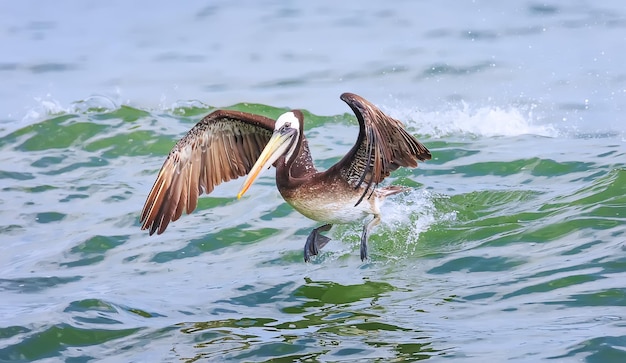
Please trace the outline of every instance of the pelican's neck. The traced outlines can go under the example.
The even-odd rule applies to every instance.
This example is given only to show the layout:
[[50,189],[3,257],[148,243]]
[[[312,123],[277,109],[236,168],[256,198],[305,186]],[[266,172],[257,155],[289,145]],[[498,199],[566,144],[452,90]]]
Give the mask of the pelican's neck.
[[301,130],[300,133],[295,150],[288,160],[285,155],[281,156],[276,162],[276,181],[279,189],[293,187],[299,184],[302,179],[317,172],[312,159],[308,145],[308,143]]
[[[292,179],[292,168],[295,164],[296,160],[301,156],[302,152],[302,140],[300,134],[297,139],[293,141],[297,143],[293,153],[292,153],[288,159],[285,155],[280,156],[275,165],[276,167],[276,178],[277,184],[280,189],[280,185],[287,186]],[[294,172],[299,168],[295,168]]]

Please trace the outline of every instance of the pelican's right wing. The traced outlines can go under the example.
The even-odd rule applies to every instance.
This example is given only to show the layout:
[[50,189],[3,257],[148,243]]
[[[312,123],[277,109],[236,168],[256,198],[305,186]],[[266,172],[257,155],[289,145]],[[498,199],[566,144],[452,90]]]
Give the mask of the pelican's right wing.
[[162,234],[170,222],[178,219],[184,210],[189,214],[196,208],[199,195],[212,192],[218,184],[246,175],[250,170],[266,145],[272,134],[275,121],[266,117],[243,112],[226,110],[217,110],[206,116],[191,129],[173,148],[167,157],[147,198],[140,217],[141,228],[149,230],[150,236],[154,233]]
[[376,106],[362,97],[352,93],[343,93],[340,98],[353,110],[359,123],[360,129],[356,143],[343,159],[332,167],[339,168],[341,174],[355,190],[365,184],[364,192],[356,204],[357,206],[366,196],[371,194],[376,186],[393,171],[401,167],[417,167],[419,161],[431,160],[431,153],[426,147],[407,131],[401,122],[385,114]]

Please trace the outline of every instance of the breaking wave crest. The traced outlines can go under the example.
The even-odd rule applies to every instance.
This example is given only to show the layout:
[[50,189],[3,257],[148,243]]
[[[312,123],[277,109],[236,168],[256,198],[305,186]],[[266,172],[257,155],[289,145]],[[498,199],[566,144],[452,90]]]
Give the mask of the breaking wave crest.
[[[413,133],[435,139],[439,139],[451,136],[500,137],[512,137],[522,135],[533,135],[547,137],[586,138],[597,138],[616,137],[626,140],[625,132],[607,130],[583,131],[574,126],[559,123],[558,118],[545,115],[534,105],[495,105],[479,106],[464,102],[454,105],[448,105],[436,110],[421,110],[412,105],[407,105],[402,102],[392,104],[378,104],[382,109],[393,117],[403,121]],[[26,111],[25,115],[19,120],[0,121],[0,132],[4,134],[29,125],[40,122],[51,116],[67,114],[88,114],[112,112],[124,106],[128,106],[150,112],[163,112],[180,116],[192,116],[208,113],[216,107],[197,100],[180,100],[168,103],[163,100],[154,108],[135,105],[129,100],[123,100],[118,96],[93,95],[82,100],[75,101],[66,106],[62,104],[51,95],[35,98],[35,106]],[[256,113],[261,112],[266,109],[273,113],[284,108],[267,105],[255,105],[244,103],[225,107]],[[323,113],[323,110],[308,110],[314,115]],[[314,121],[309,117],[309,124]]]
[[423,135],[428,135],[434,138],[441,138],[451,135],[464,134],[489,137],[506,136],[515,136],[529,134],[548,137],[556,137],[562,134],[553,124],[542,124],[533,111],[533,107],[524,108],[512,106],[490,106],[474,107],[464,102],[461,107],[455,107],[447,110],[425,111],[398,108],[386,110],[393,116],[405,121],[408,127]]

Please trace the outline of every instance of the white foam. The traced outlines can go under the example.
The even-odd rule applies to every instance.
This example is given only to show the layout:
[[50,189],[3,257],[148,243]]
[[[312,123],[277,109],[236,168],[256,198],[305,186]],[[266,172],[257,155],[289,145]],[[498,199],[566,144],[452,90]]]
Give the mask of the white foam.
[[[372,231],[371,238],[376,239],[383,235],[393,235],[393,239],[387,239],[385,243],[395,251],[385,256],[389,259],[394,259],[413,254],[420,249],[420,235],[427,231],[433,226],[438,224],[456,220],[456,211],[446,212],[438,211],[435,205],[435,200],[442,197],[424,189],[413,189],[407,192],[392,196],[386,199],[381,209],[381,224]],[[337,226],[331,237],[346,242],[350,241],[352,245],[346,244],[334,244],[324,250],[336,258],[351,253],[359,243],[362,229],[362,224],[357,223],[349,226]],[[380,249],[377,253],[381,253]]]
[[22,120],[23,123],[27,124],[36,122],[49,115],[54,115],[63,113],[68,111],[68,109],[63,107],[60,102],[53,98],[49,94],[44,97],[35,97],[34,99],[37,104],[36,106],[28,110]]
[[[33,107],[27,109],[21,119],[10,119],[6,122],[0,122],[0,136],[4,136],[14,131],[41,121],[51,115],[61,114],[68,111],[61,104],[60,102],[53,98],[49,94],[44,97],[35,97],[34,100],[37,104]],[[12,117],[12,114],[7,116]]]
[[413,189],[408,192],[392,197],[385,201],[382,208],[381,213],[383,217],[381,223],[381,228],[391,230],[408,229],[408,237],[406,243],[410,245],[418,242],[420,234],[427,231],[434,224],[443,221],[450,221],[456,219],[456,212],[443,213],[438,212],[434,204],[434,197],[430,191],[422,189]]
[[72,113],[87,113],[95,111],[100,112],[117,110],[119,106],[116,101],[109,97],[101,95],[93,95],[88,97],[83,100],[73,102],[68,106],[63,106],[60,101],[48,94],[44,97],[35,97],[36,106],[29,109],[21,121],[25,125],[38,122],[50,116]]
[[[510,105],[498,106],[474,106],[464,102],[457,105],[451,105],[439,110],[429,111],[419,110],[412,106],[408,107],[396,101],[394,105],[381,105],[384,110],[393,117],[403,121],[411,132],[421,135],[426,135],[432,138],[443,138],[453,135],[469,135],[490,137],[499,136],[537,135],[548,137],[570,136],[578,134],[575,129],[566,130],[553,124],[543,122],[533,111],[535,107],[531,105],[521,106]],[[43,97],[35,98],[37,105],[26,112],[21,122],[15,122],[11,125],[1,125],[6,129],[14,129],[34,123],[39,122],[47,117],[67,113],[87,113],[94,110],[100,111],[104,110],[111,111],[128,102],[120,102],[118,90],[118,97],[110,97],[99,95],[94,95],[80,101],[74,102],[67,106],[63,105],[49,94]],[[211,108],[207,104],[196,100],[178,101],[168,104],[161,102],[158,109],[176,113],[184,113],[187,108]]]
[[414,109],[404,109],[398,108],[385,110],[392,116],[404,121],[408,128],[412,129],[423,135],[428,135],[434,138],[440,138],[455,134],[469,134],[488,137],[499,136],[515,136],[529,134],[550,137],[555,137],[559,135],[558,131],[552,124],[540,124],[533,113],[533,107],[529,106],[527,110],[511,106],[504,107],[490,106],[474,108],[466,103],[462,103],[462,107],[454,107],[448,110],[434,111],[421,111]]
[[186,110],[191,109],[206,109],[208,110],[212,107],[203,102],[198,100],[179,100],[172,103],[168,106],[163,108],[163,111],[171,112],[176,113],[182,115],[186,115]]
[[74,113],[84,113],[108,111],[113,111],[119,108],[116,102],[112,99],[106,96],[100,95],[92,95],[84,100],[78,101],[72,103],[69,108],[69,112]]

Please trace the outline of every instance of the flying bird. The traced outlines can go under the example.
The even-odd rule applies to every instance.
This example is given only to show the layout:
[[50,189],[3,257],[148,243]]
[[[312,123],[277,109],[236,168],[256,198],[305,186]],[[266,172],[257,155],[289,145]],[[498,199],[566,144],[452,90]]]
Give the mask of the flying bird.
[[304,258],[306,262],[331,240],[320,233],[330,230],[332,225],[365,221],[369,216],[373,217],[363,225],[360,246],[361,261],[367,259],[367,239],[372,228],[381,222],[380,205],[386,197],[406,190],[399,186],[379,187],[379,183],[393,171],[401,167],[417,167],[418,162],[432,159],[429,150],[405,129],[401,122],[387,115],[369,101],[353,93],[343,93],[340,98],[353,110],[359,123],[359,133],[356,143],[340,161],[325,171],[319,171],[315,168],[304,132],[304,120],[301,110],[288,111],[275,120],[262,116],[233,110],[217,110],[203,118],[175,145],[168,155],[148,196],[140,216],[141,228],[149,231],[149,235],[163,233],[170,222],[179,219],[185,210],[188,215],[196,208],[198,196],[211,193],[217,185],[235,178],[247,176],[237,197],[241,199],[262,170],[275,166],[277,188],[284,200],[304,216],[323,223],[309,234],[304,247]]

